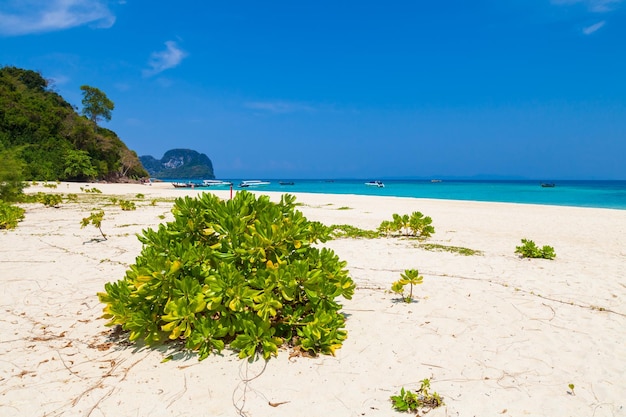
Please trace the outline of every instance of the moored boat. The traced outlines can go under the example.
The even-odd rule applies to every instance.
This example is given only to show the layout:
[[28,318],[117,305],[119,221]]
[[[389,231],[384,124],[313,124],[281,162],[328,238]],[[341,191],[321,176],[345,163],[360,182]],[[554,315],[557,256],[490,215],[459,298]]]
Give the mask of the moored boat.
[[249,180],[245,181],[242,181],[239,185],[240,188],[256,187],[261,186],[269,185],[270,183],[271,182],[256,180]]
[[172,185],[176,188],[193,188],[198,185],[197,184],[190,182],[173,182]]
[[385,187],[384,183],[382,181],[378,181],[379,180],[375,181],[370,181],[365,183],[366,186],[373,186],[381,188]]
[[219,180],[203,180],[202,185],[206,187],[229,186],[233,185],[232,184],[232,182]]

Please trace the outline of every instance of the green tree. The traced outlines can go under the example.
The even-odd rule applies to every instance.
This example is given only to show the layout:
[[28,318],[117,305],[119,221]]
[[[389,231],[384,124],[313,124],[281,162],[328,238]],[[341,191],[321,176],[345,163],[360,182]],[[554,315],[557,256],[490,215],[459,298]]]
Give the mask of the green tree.
[[16,149],[8,150],[4,150],[0,149],[0,200],[3,200],[7,202],[16,201],[21,194],[24,187],[23,176],[23,172],[24,164],[22,160],[18,158]]
[[98,174],[92,163],[91,159],[88,152],[79,150],[70,150],[66,153],[65,164],[65,168],[64,173],[67,179],[73,179],[82,180],[95,177]]
[[111,118],[111,113],[114,108],[114,104],[106,95],[106,94],[97,88],[86,85],[84,85],[79,88],[83,91],[83,98],[82,102],[83,106],[82,114],[86,116],[95,123],[102,119],[109,121]]

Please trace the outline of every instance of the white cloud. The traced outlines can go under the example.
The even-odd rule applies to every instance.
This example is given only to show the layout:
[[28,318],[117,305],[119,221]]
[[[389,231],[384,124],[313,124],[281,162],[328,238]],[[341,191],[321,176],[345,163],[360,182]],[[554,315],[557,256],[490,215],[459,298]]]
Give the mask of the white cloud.
[[0,35],[14,36],[55,31],[67,29],[88,24],[100,28],[110,28],[115,22],[115,17],[108,8],[105,0],[7,0],[2,6],[0,13]]
[[591,25],[583,28],[582,31],[584,35],[588,35],[592,34],[600,29],[605,25],[606,21],[601,21]]
[[261,110],[273,113],[290,113],[302,111],[314,111],[314,108],[306,104],[283,101],[258,101],[254,102],[247,102],[243,104],[247,108],[257,110]]
[[178,66],[187,55],[187,53],[180,49],[174,41],[165,41],[166,49],[163,51],[152,53],[150,60],[148,64],[150,68],[143,71],[144,76],[151,76],[171,68]]
[[552,3],[558,5],[571,5],[581,3],[585,4],[591,12],[600,13],[608,12],[613,10],[624,1],[622,0],[552,0]]

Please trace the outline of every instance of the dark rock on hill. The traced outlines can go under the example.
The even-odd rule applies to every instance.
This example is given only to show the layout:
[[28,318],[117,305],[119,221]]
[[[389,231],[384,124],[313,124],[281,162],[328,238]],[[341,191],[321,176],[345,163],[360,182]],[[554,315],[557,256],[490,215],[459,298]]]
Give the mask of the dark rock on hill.
[[215,179],[212,163],[208,156],[189,149],[173,149],[166,152],[160,160],[148,155],[139,157],[143,166],[153,178],[166,179]]

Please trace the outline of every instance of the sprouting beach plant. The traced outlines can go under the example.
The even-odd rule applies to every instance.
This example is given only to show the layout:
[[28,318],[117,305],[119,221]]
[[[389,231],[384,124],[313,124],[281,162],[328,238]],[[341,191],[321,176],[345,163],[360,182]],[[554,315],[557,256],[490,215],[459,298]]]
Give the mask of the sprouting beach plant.
[[86,193],[100,194],[103,192],[97,188],[94,187],[90,188],[87,186],[85,187],[80,187],[81,191],[85,192]]
[[63,199],[63,195],[61,194],[56,194],[38,193],[37,196],[38,197],[38,201],[45,205],[47,207],[53,207],[58,208],[60,203],[62,203]]
[[24,209],[20,207],[12,205],[1,200],[0,201],[0,229],[12,229],[16,228],[18,223],[24,219]]
[[515,253],[519,254],[523,258],[540,258],[552,260],[556,257],[556,254],[553,247],[545,245],[541,248],[536,245],[534,241],[526,239],[521,239],[522,245],[516,247]]
[[119,205],[123,211],[129,211],[136,210],[136,205],[133,201],[127,200],[119,200]]
[[352,298],[355,285],[345,268],[346,264],[327,248],[320,248],[315,243],[330,240],[329,229],[318,222],[308,221],[295,207],[295,197],[287,194],[282,196],[280,203],[272,203],[267,195],[258,197],[246,191],[241,191],[231,200],[224,201],[209,193],[177,199],[173,208],[174,220],[143,232],[139,239],[143,245],[141,253],[121,281],[105,284],[105,291],[98,294],[108,326],[120,326],[128,332],[131,342],[142,338],[148,346],[158,344],[168,339],[182,341],[186,349],[198,351],[200,360],[229,346],[239,352],[239,357],[253,359],[260,353],[264,359],[277,355],[278,347],[285,344],[310,353],[334,354],[346,338],[345,321],[337,297]]
[[97,228],[100,232],[104,240],[107,240],[106,236],[103,232],[101,228],[101,224],[104,217],[104,211],[102,210],[92,211],[89,217],[83,218],[81,222],[81,229],[91,224]]
[[575,390],[574,392],[575,385],[573,383],[569,383],[571,384],[568,384],[568,386],[570,390],[570,391],[567,392],[571,395],[575,395]]
[[402,236],[409,236],[421,238],[426,238],[431,236],[436,231],[432,225],[432,218],[428,216],[424,216],[421,212],[414,212],[410,215],[407,214],[401,215],[394,213],[391,221],[387,220],[383,221],[378,228],[379,232],[387,235],[394,234],[398,234]]
[[[418,270],[414,269],[408,269],[403,273],[401,275],[401,279],[397,281],[392,284],[392,291],[401,295],[403,300],[407,303],[411,303],[413,300],[413,286],[418,285],[423,283],[423,276],[420,276]],[[409,294],[406,296],[404,296],[404,289],[406,285],[410,286]]]
[[407,390],[403,387],[398,395],[391,396],[392,406],[396,411],[407,412],[417,412],[421,409],[425,415],[429,411],[440,406],[444,405],[443,399],[437,392],[429,393],[430,383],[430,379],[423,379],[420,388],[414,392]]

